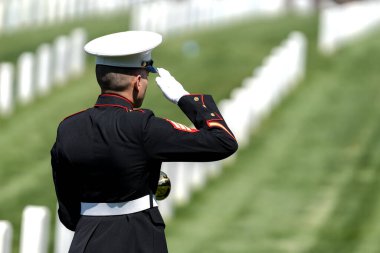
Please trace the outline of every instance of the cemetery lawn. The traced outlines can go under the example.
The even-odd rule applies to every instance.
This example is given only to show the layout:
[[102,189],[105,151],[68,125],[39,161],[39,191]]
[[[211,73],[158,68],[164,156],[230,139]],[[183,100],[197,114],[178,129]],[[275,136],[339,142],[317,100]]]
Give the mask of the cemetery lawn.
[[[333,57],[322,57],[314,52],[309,55],[308,76],[299,86],[262,125],[258,131],[252,134],[249,147],[239,150],[235,163],[225,168],[221,177],[209,184],[205,190],[196,194],[188,206],[178,209],[175,219],[167,224],[167,236],[171,252],[193,253],[302,253],[374,253],[380,251],[380,149],[380,91],[378,65],[380,67],[380,32],[373,36],[356,42],[340,51]],[[313,41],[310,46],[315,50],[315,45]]]
[[21,53],[26,51],[35,52],[39,45],[43,43],[52,44],[57,37],[61,35],[69,35],[74,28],[80,27],[85,28],[88,34],[88,38],[90,39],[110,33],[126,30],[129,24],[129,13],[121,12],[108,17],[104,16],[90,17],[83,19],[73,21],[69,21],[59,24],[31,27],[29,27],[9,33],[0,35],[0,62],[10,61],[11,62],[15,62]]
[[[260,65],[264,57],[287,36],[290,31],[299,30],[305,33],[310,42],[307,77],[251,137],[251,145],[238,151],[236,162],[226,167],[220,177],[211,181],[203,191],[195,194],[190,204],[177,210],[175,218],[167,223],[167,233],[170,252],[311,252],[361,252],[370,253],[379,251],[378,240],[380,233],[378,172],[380,144],[378,144],[380,103],[377,67],[380,63],[379,34],[338,52],[334,58],[320,57],[315,51],[317,20],[293,17],[284,17],[271,20],[250,20],[223,28],[197,31],[165,38],[164,43],[153,53],[158,65],[166,68],[192,92],[212,93],[217,101],[228,97],[233,88],[239,86],[244,78],[250,76],[254,68]],[[18,252],[19,234],[22,209],[28,204],[49,206],[55,220],[56,203],[51,178],[49,149],[54,142],[56,127],[65,116],[92,106],[98,93],[93,67],[94,59],[89,59],[90,64],[83,76],[71,80],[69,85],[55,88],[49,96],[38,98],[30,106],[18,106],[14,115],[8,119],[0,119],[0,219],[10,220],[14,227],[14,252]],[[152,78],[144,107],[152,108],[158,116],[165,117],[184,123],[189,123],[177,108],[165,100]],[[89,22],[87,28],[94,33],[90,37],[126,29],[126,25],[119,22],[120,16],[95,23]],[[48,29],[35,30],[42,37],[51,33],[49,41],[56,37],[58,29],[52,27]],[[7,55],[9,61],[14,61],[24,47],[15,45],[15,50]],[[195,50],[183,54],[183,47],[189,43],[198,45],[199,53]],[[22,41],[29,39],[18,35]],[[33,51],[40,42],[36,40]],[[75,24],[65,30],[71,31]]]
[[[93,106],[99,93],[94,74],[94,59],[89,57],[89,63],[83,75],[72,79],[68,86],[56,86],[48,96],[36,98],[34,102],[27,106],[18,106],[13,116],[7,119],[0,119],[0,220],[8,220],[12,223],[15,234],[13,239],[14,247],[14,252],[18,252],[21,217],[23,208],[27,205],[41,205],[48,206],[52,213],[53,222],[55,220],[56,202],[51,176],[50,159],[50,149],[54,142],[58,124],[62,119],[71,114],[89,107]],[[153,53],[157,66],[166,67],[191,92],[213,94],[216,101],[227,98],[234,87],[239,86],[244,78],[250,76],[252,72],[270,52],[270,50],[286,38],[289,33],[295,29],[309,33],[314,31],[316,24],[316,18],[308,20],[297,17],[284,17],[276,19],[260,20],[249,20],[223,28],[196,31],[164,37],[164,42]],[[152,74],[147,96],[143,106],[154,110],[156,115],[178,121],[186,124],[190,124],[189,120],[183,116],[180,110],[165,99],[156,85]],[[85,28],[91,33],[90,38],[120,30],[127,30],[127,25],[120,26],[120,15],[112,19],[102,19],[98,18],[96,23],[83,21],[78,24]],[[67,28],[55,27],[34,30],[32,34],[40,34],[38,44],[36,38],[30,39],[35,45],[31,50],[35,50],[39,43],[51,42],[58,34],[57,30],[66,33],[78,26],[68,23]],[[15,62],[18,55],[22,53],[25,46],[22,41],[29,39],[29,34],[23,38],[21,34],[15,34],[20,44],[15,44],[12,55],[0,48],[0,53],[7,56],[11,62]],[[197,45],[198,50],[185,53],[183,47],[187,44]],[[10,38],[0,37],[2,43],[7,40],[11,43],[16,43]],[[50,239],[52,242],[55,234],[50,234]],[[48,41],[47,34],[51,37]],[[14,47],[7,45],[10,49]]]

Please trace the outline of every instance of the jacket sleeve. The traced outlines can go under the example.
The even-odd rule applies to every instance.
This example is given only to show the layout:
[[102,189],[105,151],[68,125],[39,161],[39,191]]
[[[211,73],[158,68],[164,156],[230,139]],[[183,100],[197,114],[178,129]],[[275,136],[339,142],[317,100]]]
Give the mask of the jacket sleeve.
[[146,121],[144,127],[144,148],[150,157],[164,161],[213,161],[223,159],[233,154],[237,150],[238,145],[232,132],[227,125],[219,111],[212,97],[208,95],[186,95],[179,100],[178,104],[181,109],[193,123],[196,128],[190,128],[169,120],[156,117],[152,114]]
[[80,201],[78,196],[77,177],[71,173],[71,169],[67,166],[65,164],[60,157],[59,153],[58,142],[56,142],[51,150],[51,160],[53,179],[59,207],[58,208],[58,215],[60,220],[65,227],[74,232],[80,217]]

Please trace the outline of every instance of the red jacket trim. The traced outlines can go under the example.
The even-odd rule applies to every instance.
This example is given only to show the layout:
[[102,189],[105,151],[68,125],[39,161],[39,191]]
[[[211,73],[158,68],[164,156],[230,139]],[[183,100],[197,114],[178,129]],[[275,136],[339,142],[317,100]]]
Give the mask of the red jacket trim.
[[235,140],[236,140],[236,139],[232,133],[224,126],[221,123],[213,121],[207,121],[207,125],[211,128],[212,127],[216,127],[220,128],[225,131]]
[[95,107],[116,107],[121,108],[127,111],[131,111],[130,110],[128,107],[115,104],[95,104]]
[[116,97],[124,100],[129,103],[133,106],[133,104],[130,100],[123,96],[117,94],[111,93],[104,93],[99,96],[101,96]]
[[177,130],[185,132],[195,133],[200,131],[199,130],[194,128],[190,128],[182,124],[175,122],[172,121],[168,119],[164,119],[168,122]]
[[63,119],[63,121],[69,118],[79,114],[88,110],[89,109],[84,109],[84,110],[77,112],[68,116]]

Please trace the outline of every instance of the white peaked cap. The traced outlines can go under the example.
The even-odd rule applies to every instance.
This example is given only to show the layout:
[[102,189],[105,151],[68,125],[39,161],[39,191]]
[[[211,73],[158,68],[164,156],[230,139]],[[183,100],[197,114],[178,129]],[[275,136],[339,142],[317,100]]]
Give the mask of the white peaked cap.
[[162,42],[162,36],[158,33],[146,31],[127,31],[107,35],[97,38],[89,42],[85,45],[84,50],[88,53],[96,56],[96,64],[121,67],[145,67],[146,63],[151,61],[151,51]]

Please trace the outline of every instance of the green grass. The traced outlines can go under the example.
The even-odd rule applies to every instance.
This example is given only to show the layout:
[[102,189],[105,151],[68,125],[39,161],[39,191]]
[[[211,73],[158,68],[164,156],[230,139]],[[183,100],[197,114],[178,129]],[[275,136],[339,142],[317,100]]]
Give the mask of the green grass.
[[[380,147],[378,140],[380,133],[380,91],[378,69],[380,65],[380,33],[356,42],[339,51],[334,57],[322,57],[316,51],[316,18],[283,17],[271,20],[251,20],[219,28],[166,37],[163,44],[153,52],[156,64],[166,68],[192,92],[212,93],[217,101],[227,97],[231,91],[260,64],[262,59],[294,29],[300,30],[306,34],[310,44],[308,59],[307,77],[283,102],[250,138],[251,143],[247,148],[239,150],[235,164],[227,166],[220,177],[211,181],[203,191],[195,193],[190,204],[177,210],[175,218],[167,223],[167,234],[170,252],[188,253],[192,252],[277,253],[355,253],[379,253],[380,219],[379,185]],[[29,106],[19,106],[12,118],[0,119],[0,219],[10,220],[15,228],[14,252],[17,252],[22,208],[28,204],[48,206],[54,215],[56,207],[49,162],[49,150],[54,141],[56,128],[61,119],[70,114],[93,105],[98,92],[93,73],[93,67],[89,65],[84,75],[72,80],[69,85],[55,88],[50,96],[39,98]],[[144,107],[152,108],[157,115],[186,123],[186,119],[177,108],[165,100],[152,79]],[[103,18],[100,26],[89,21],[88,28],[95,36],[127,28],[119,22],[123,14],[112,18]],[[12,61],[24,50],[26,37],[20,36],[18,40],[8,40],[10,53],[2,50],[4,38],[0,38],[2,55]],[[53,27],[40,30],[40,39],[34,39],[32,50],[41,42],[51,40],[63,30]],[[188,55],[182,52],[185,42],[194,41],[199,46],[199,54]],[[70,31],[78,23],[68,24],[66,31]]]
[[35,52],[39,45],[46,43],[52,44],[57,37],[61,35],[68,35],[74,28],[83,27],[87,31],[89,40],[90,39],[109,33],[123,31],[128,29],[129,23],[129,14],[125,12],[120,12],[110,16],[100,16],[88,17],[84,19],[66,22],[61,24],[31,27],[15,31],[11,33],[3,34],[0,37],[0,62],[10,61],[11,62],[15,62],[21,53],[26,51]]
[[[346,252],[365,253],[379,252],[380,220],[379,182],[380,154],[380,92],[378,68],[380,64],[379,34],[356,42],[339,52],[333,57],[323,57],[311,51],[309,55],[308,77],[300,85],[263,124],[259,130],[252,135],[250,147],[239,151],[236,163],[226,168],[221,177],[214,181],[203,191],[195,196],[190,205],[177,211],[176,217],[168,224],[167,231],[170,252],[189,252],[280,253],[330,253]],[[315,43],[311,43],[311,50],[315,50]]]
[[[10,220],[14,227],[14,252],[18,252],[20,222],[22,209],[27,205],[44,205],[49,207],[54,215],[56,202],[51,177],[49,158],[49,151],[54,141],[57,125],[65,116],[93,105],[99,92],[94,77],[94,59],[89,59],[90,64],[83,76],[71,80],[69,85],[55,88],[49,96],[37,98],[33,103],[27,106],[18,106],[13,116],[7,119],[0,119],[0,219]],[[233,88],[240,85],[242,80],[251,74],[254,68],[260,65],[262,59],[294,29],[302,30],[309,34],[314,32],[316,22],[315,18],[307,19],[292,17],[284,17],[279,19],[247,21],[211,30],[203,30],[169,37],[165,37],[163,44],[154,51],[154,57],[156,65],[167,68],[191,92],[212,93],[217,101],[227,97]],[[42,42],[48,42],[54,38],[60,33],[69,31],[78,24],[87,28],[90,32],[90,38],[98,35],[127,29],[125,23],[120,21],[126,14],[122,14],[112,18],[97,18],[98,22],[88,21],[63,26],[40,29],[33,31],[40,36],[29,34],[14,34],[17,39],[7,38],[0,38],[2,46],[0,50],[4,57],[13,62],[24,49],[33,50]],[[153,109],[157,115],[186,123],[189,121],[181,114],[180,110],[165,100],[151,77],[151,83],[144,107]],[[193,41],[199,45],[199,55],[190,55],[183,53],[183,45],[189,41]],[[3,43],[7,46],[9,50],[4,50]],[[24,41],[30,39],[30,44]]]

